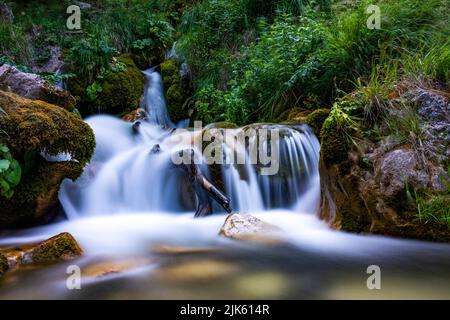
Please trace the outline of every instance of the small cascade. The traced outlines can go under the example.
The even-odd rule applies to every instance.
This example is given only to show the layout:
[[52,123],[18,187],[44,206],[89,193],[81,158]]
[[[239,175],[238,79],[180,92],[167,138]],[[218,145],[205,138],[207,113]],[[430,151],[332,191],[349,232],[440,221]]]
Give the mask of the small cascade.
[[[319,141],[307,126],[256,125],[234,130],[233,135],[236,136],[249,129],[260,128],[270,131],[275,129],[279,135],[277,146],[279,157],[278,169],[275,174],[261,175],[261,164],[250,164],[249,155],[261,152],[266,153],[270,148],[270,141],[258,139],[259,135],[251,135],[246,145],[239,145],[233,148],[225,146],[228,155],[234,152],[238,154],[243,152],[246,159],[244,164],[226,165],[222,167],[222,175],[226,188],[226,192],[234,201],[233,207],[240,211],[252,212],[280,208],[287,208],[291,209],[295,207],[305,210],[304,212],[314,212],[317,206],[319,196],[320,182],[318,170],[318,162],[320,147]],[[306,198],[301,196],[308,192],[314,196]]]
[[146,81],[145,90],[144,94],[141,100],[141,108],[147,111],[148,115],[148,120],[149,122],[160,126],[165,128],[174,127],[174,125],[171,121],[168,112],[164,95],[164,91],[162,79],[160,73],[155,70],[157,68],[150,68],[150,69],[143,71],[147,79]]
[[[67,84],[65,80],[64,79],[60,79],[56,81],[55,86],[61,88],[65,90],[67,90]],[[59,68],[55,73],[56,76],[60,76],[61,74],[61,68]]]

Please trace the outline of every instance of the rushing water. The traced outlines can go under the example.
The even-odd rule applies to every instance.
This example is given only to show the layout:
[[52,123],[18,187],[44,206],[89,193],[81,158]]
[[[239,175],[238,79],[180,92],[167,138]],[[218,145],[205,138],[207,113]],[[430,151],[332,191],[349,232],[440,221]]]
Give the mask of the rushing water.
[[[319,143],[308,127],[259,124],[225,131],[233,138],[251,130],[267,129],[269,133],[275,130],[279,133],[279,172],[275,175],[262,175],[259,165],[226,163],[220,166],[224,191],[230,197],[233,210],[254,215],[281,228],[280,245],[267,245],[234,241],[217,235],[226,215],[216,207],[215,215],[200,219],[193,219],[196,201],[184,172],[172,164],[172,156],[183,150],[202,145],[202,130],[169,130],[174,126],[167,114],[160,75],[153,69],[145,71],[148,81],[142,104],[149,114],[149,121],[141,123],[137,132],[132,125],[110,116],[96,116],[86,120],[96,134],[97,146],[94,157],[81,178],[75,182],[65,181],[61,187],[60,200],[69,219],[46,226],[8,233],[0,238],[0,247],[14,246],[45,239],[61,232],[71,232],[86,252],[82,258],[72,262],[12,271],[5,276],[0,285],[0,298],[238,298],[308,298],[450,298],[450,247],[446,245],[365,235],[355,235],[331,230],[315,217],[320,195],[320,184],[318,168]],[[236,153],[248,160],[254,149],[274,150],[270,143],[251,137],[246,143],[236,144],[224,140],[220,145],[226,157]],[[76,263],[83,271],[82,290],[66,289],[66,267]],[[379,265],[382,272],[382,290],[369,290],[366,285],[368,265]],[[206,164],[199,164],[205,175],[213,176]],[[197,147],[196,154],[203,160],[202,156]],[[153,152],[158,144],[158,152]]]

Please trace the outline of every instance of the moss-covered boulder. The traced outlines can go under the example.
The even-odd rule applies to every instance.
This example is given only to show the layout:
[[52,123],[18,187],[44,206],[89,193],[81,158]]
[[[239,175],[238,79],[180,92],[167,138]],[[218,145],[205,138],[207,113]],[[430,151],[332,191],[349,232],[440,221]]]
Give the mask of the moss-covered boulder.
[[174,57],[162,63],[160,67],[166,94],[166,98],[169,115],[172,121],[176,123],[184,119],[190,118],[190,111],[187,102],[190,96],[190,84],[187,76],[183,76],[180,71],[180,65]]
[[[95,138],[91,129],[83,120],[73,113],[54,105],[41,101],[34,101],[20,97],[14,94],[0,91],[0,143],[7,146],[16,160],[18,160],[22,168],[22,177],[20,183],[15,187],[13,196],[9,199],[0,197],[0,228],[33,224],[48,221],[56,213],[58,206],[58,193],[61,182],[66,178],[77,179],[90,159],[95,148]],[[47,156],[58,156],[64,154],[70,156],[65,161],[55,162],[46,161]]]
[[123,70],[116,72],[111,72],[104,80],[99,83],[101,90],[93,103],[91,112],[96,113],[123,114],[139,107],[140,100],[144,90],[145,78],[143,74],[137,67],[130,54],[125,54],[118,57],[118,62],[124,66]]
[[323,124],[329,115],[330,114],[330,110],[325,108],[321,108],[316,110],[315,110],[308,115],[305,119],[304,122],[311,127],[314,132],[319,137]]

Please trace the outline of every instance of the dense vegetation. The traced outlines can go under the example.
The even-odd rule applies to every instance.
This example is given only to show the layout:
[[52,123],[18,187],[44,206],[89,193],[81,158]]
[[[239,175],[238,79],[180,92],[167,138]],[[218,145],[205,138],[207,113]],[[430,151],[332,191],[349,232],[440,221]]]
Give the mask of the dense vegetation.
[[332,105],[335,99],[386,74],[391,78],[381,80],[386,83],[394,80],[392,72],[397,71],[396,76],[414,74],[448,82],[449,53],[448,30],[446,19],[445,2],[438,0],[426,1],[387,1],[380,3],[382,18],[380,30],[371,30],[366,27],[368,16],[366,9],[371,2],[363,1],[345,7],[339,0],[332,4],[327,1],[289,1],[299,6],[275,6],[281,1],[267,1],[264,10],[253,11],[246,5],[255,1],[201,1],[185,14],[182,26],[182,36],[179,43],[180,51],[185,55],[193,69],[199,102],[199,116],[207,121],[227,120],[241,124],[261,120],[272,121],[288,108],[297,107],[309,109]]

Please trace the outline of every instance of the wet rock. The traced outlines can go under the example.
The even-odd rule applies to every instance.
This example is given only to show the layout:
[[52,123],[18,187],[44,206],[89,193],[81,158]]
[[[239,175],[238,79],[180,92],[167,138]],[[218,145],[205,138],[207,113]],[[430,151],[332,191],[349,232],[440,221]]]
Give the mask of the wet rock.
[[134,110],[122,117],[123,120],[129,122],[134,122],[139,120],[146,121],[148,118],[148,114],[144,109],[140,108]]
[[67,233],[62,233],[40,243],[4,250],[3,255],[7,257],[8,263],[11,267],[30,264],[41,263],[46,263],[61,260],[71,260],[80,256],[84,253],[71,234]]
[[[2,197],[0,201],[0,228],[29,225],[50,221],[58,211],[58,193],[61,182],[67,178],[74,180],[80,176],[84,167],[89,161],[95,148],[95,138],[91,128],[76,115],[61,108],[41,101],[34,101],[20,97],[12,93],[0,91],[0,126],[4,134],[0,134],[0,144],[6,145],[11,151],[13,156],[23,167],[21,182],[15,187],[13,196],[9,199]],[[62,154],[70,154],[71,161],[61,162],[48,162],[40,155],[43,151],[47,155],[56,156]]]
[[74,109],[76,102],[75,98],[70,93],[63,89],[55,86],[44,80],[41,76],[34,74],[22,72],[15,67],[5,64],[0,67],[0,90],[14,93],[22,97],[34,100],[41,100],[58,106],[70,111]]
[[21,263],[25,264],[32,263],[37,263],[48,262],[57,260],[61,259],[66,260],[70,260],[80,256],[84,253],[76,241],[71,234],[67,233],[62,233],[38,244],[29,250],[25,251],[22,258]]
[[281,231],[279,228],[250,215],[244,215],[239,213],[235,213],[230,215],[226,218],[225,222],[221,229],[219,234],[225,237],[237,240],[247,240],[266,241],[271,242],[276,240],[275,235]]

